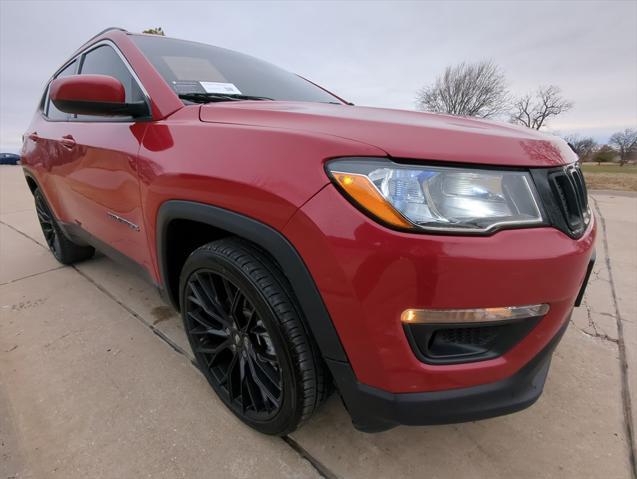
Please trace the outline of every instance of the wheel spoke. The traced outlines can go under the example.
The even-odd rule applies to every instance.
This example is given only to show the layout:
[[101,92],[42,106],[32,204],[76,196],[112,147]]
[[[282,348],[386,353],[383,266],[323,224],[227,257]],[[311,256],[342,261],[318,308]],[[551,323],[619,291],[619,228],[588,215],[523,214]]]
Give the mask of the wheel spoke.
[[50,213],[42,198],[36,194],[35,205],[38,218],[46,242],[50,249],[55,253],[56,247],[56,232],[53,225],[53,221]]
[[233,398],[232,393],[232,373],[239,357],[239,356],[235,351],[233,356],[228,366],[224,375],[220,381],[220,385],[225,385],[230,395],[231,399]]
[[209,303],[216,311],[220,316],[226,317],[227,315],[223,305],[219,297],[218,291],[214,284],[213,280],[208,275],[204,275],[196,274],[195,277],[199,285],[200,285],[205,296],[209,301]]
[[237,288],[236,292],[235,292],[231,302],[230,309],[230,314],[236,318],[239,316],[239,306],[242,301],[244,298],[239,289]]
[[[244,390],[250,400],[251,405],[254,411],[258,411],[258,409],[261,403],[257,403],[257,397],[258,391],[255,387],[254,383],[248,375],[246,374],[243,382],[244,386]],[[248,372],[251,377],[250,368],[248,368]]]
[[211,302],[201,286],[201,282],[197,281],[197,277],[189,282],[189,287],[193,295],[187,298],[198,306],[209,316],[226,327],[232,326],[230,322],[223,313],[219,313]]
[[203,345],[198,345],[193,348],[196,353],[200,353],[202,354],[209,355],[209,357],[206,362],[207,362],[208,367],[211,367],[215,362],[220,353],[225,350],[229,350],[232,342],[229,338],[219,344],[215,346]]
[[39,217],[42,221],[49,222],[50,222],[50,217],[48,213],[46,212],[41,204],[36,203],[36,212]]
[[[244,323],[241,329],[244,333],[248,333],[252,328],[255,321],[256,316],[256,309],[251,305],[247,299],[244,299],[244,306],[241,316],[244,318]],[[245,306],[248,305],[252,308],[248,310]]]
[[278,389],[279,389],[279,376],[278,374],[267,360],[262,360],[256,352],[250,349],[250,356],[255,367],[255,372],[257,368],[270,383]]
[[50,220],[49,218],[40,214],[40,212],[37,212],[37,214],[39,221],[42,226],[47,225],[45,226],[51,227]]
[[209,320],[205,318],[198,312],[188,312],[187,315],[195,321],[206,329],[202,330],[193,331],[193,333],[200,334],[211,334],[213,335],[227,337],[229,333],[226,330],[225,325],[218,320],[222,327],[220,329],[219,325],[213,323]]
[[239,394],[241,405],[242,411],[244,414],[247,408],[246,402],[248,398],[245,394],[244,388],[243,386],[245,382],[246,378],[246,361],[244,357],[239,358]]
[[[257,370],[257,364],[260,370],[262,370],[261,366],[258,362],[253,356],[249,356],[249,364],[251,372],[251,376],[254,382],[259,389],[265,399],[266,398],[272,402],[277,408],[279,404],[279,399],[271,389],[262,381],[260,376]],[[277,387],[277,392],[281,392],[278,387],[277,382],[272,382],[270,376],[264,373],[273,386]]]

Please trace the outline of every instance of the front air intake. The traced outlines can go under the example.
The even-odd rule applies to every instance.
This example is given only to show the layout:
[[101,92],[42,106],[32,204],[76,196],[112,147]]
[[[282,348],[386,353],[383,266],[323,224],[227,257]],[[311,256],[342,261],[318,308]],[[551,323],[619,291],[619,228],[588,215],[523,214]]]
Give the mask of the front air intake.
[[584,232],[590,220],[590,212],[585,181],[579,165],[572,164],[549,173],[548,180],[556,202],[571,237],[580,237]]

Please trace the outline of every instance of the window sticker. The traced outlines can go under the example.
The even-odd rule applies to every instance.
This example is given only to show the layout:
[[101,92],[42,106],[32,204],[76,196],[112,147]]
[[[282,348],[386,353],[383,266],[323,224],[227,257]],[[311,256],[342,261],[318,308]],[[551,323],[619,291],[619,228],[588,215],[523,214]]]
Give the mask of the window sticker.
[[233,83],[215,82],[205,82],[201,81],[203,82],[199,82],[205,91],[207,93],[230,94],[241,94],[241,92]]
[[173,87],[177,94],[200,93],[207,93],[201,85],[199,81],[172,81]]

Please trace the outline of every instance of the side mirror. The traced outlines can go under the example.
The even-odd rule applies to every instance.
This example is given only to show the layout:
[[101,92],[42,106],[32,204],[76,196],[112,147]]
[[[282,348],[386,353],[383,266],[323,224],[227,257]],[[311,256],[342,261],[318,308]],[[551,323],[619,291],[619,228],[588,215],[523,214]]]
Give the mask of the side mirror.
[[121,82],[114,77],[102,75],[85,74],[87,75],[73,75],[56,79],[51,82],[49,96],[56,108],[61,111],[72,114],[107,116],[124,116],[141,117],[149,115],[148,105],[144,102],[125,103],[125,89]]

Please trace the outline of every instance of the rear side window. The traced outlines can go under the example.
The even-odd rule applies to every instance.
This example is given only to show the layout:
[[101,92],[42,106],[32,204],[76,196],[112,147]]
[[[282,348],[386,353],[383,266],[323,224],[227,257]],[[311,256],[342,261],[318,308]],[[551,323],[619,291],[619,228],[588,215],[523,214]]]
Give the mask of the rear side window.
[[[59,111],[54,105],[48,98],[48,91],[47,94],[47,105],[46,116],[53,120],[65,120],[69,118],[69,114]],[[74,61],[57,74],[55,78],[61,78],[76,74],[77,61]]]
[[[144,95],[136,81],[119,55],[110,46],[102,45],[86,53],[82,62],[80,74],[98,74],[111,76],[119,80],[123,85],[125,89],[127,103],[144,101]],[[105,117],[82,115],[77,115],[78,120],[93,119],[105,120]]]

